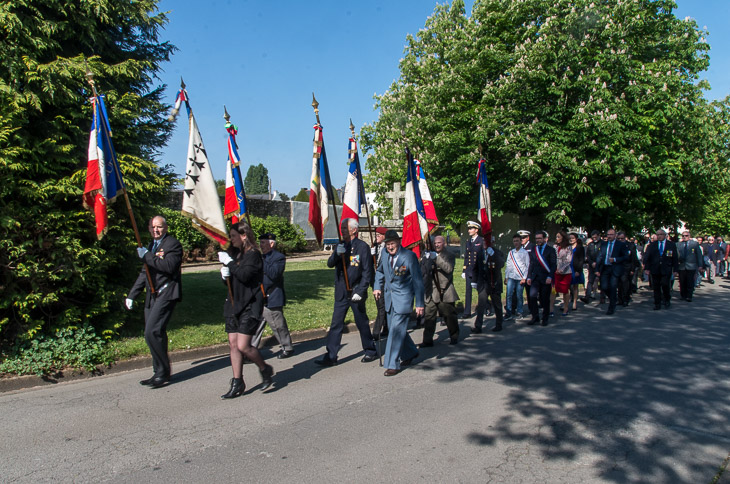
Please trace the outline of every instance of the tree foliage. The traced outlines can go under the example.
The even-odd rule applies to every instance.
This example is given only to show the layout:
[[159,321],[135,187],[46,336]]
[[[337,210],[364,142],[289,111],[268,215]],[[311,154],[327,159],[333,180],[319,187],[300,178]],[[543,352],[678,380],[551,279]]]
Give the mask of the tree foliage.
[[151,208],[166,196],[172,177],[167,169],[156,164],[158,152],[169,136],[170,128],[162,116],[168,107],[162,102],[162,87],[155,86],[158,67],[168,59],[174,47],[159,40],[159,32],[167,18],[156,12],[156,0],[89,0],[77,3],[58,0],[15,0],[0,3],[0,57],[0,170],[0,278],[0,342],[5,350],[10,342],[26,340],[41,331],[54,335],[56,329],[90,324],[98,331],[111,331],[124,322],[120,304],[139,266],[125,203],[121,200],[109,206],[110,230],[103,240],[96,241],[92,214],[82,208],[81,197],[84,183],[91,112],[84,59],[95,76],[97,88],[105,95],[115,148],[143,237]]
[[709,45],[693,20],[676,18],[673,0],[524,0],[520,1],[484,0],[476,1],[469,17],[462,1],[439,6],[416,36],[409,35],[400,67],[401,75],[377,101],[380,119],[362,130],[363,147],[369,150],[367,184],[381,195],[395,181],[405,181],[404,145],[408,143],[429,177],[429,185],[439,216],[456,224],[474,216],[477,204],[476,167],[481,154],[487,159],[494,211],[542,215],[554,223],[601,227],[616,224],[628,229],[671,224],[700,217],[702,205],[712,183],[728,176],[727,161],[719,147],[728,145],[727,133],[719,134],[713,121],[719,108],[706,101],[697,75],[707,68]]
[[269,193],[269,184],[268,169],[261,163],[257,165],[250,165],[244,180],[244,188],[247,194],[265,194]]

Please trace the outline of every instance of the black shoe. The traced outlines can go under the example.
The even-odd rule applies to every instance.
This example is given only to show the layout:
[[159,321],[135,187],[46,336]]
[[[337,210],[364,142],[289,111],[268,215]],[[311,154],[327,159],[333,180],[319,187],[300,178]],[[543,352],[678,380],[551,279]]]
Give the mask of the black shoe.
[[497,325],[491,330],[494,332],[498,332],[502,330],[502,325]]
[[689,297],[687,298],[686,299],[687,302],[692,302],[692,297]]
[[363,356],[361,360],[362,363],[368,363],[376,360],[379,358],[375,355],[367,355],[367,354]]
[[538,323],[539,321],[539,319],[532,319],[526,324],[530,325],[534,325]]
[[423,342],[420,344],[418,346],[419,350],[421,348],[429,348],[434,346],[434,345],[433,341],[429,342]]
[[232,378],[230,383],[230,387],[229,391],[225,394],[221,395],[221,399],[230,399],[235,398],[243,394],[245,390],[245,384],[242,378],[238,379]]
[[290,357],[294,354],[294,350],[293,349],[291,350],[282,350],[277,356],[278,359],[285,359]]
[[482,333],[482,328],[472,327],[471,329],[471,333],[475,334],[479,334]]
[[336,361],[331,359],[330,359],[328,355],[325,355],[322,359],[318,360],[315,360],[315,364],[325,367],[331,367],[336,365]]
[[623,308],[624,307],[628,307],[629,306],[629,302],[626,302],[622,303]]
[[150,388],[159,388],[165,385],[170,381],[170,377],[156,377],[152,378],[149,384]]
[[263,370],[259,370],[262,378],[262,384],[261,389],[262,391],[268,389],[273,384],[273,380],[274,370],[272,366],[267,364]]
[[654,306],[654,310],[660,310],[661,308],[662,307],[658,304],[655,304]]
[[150,386],[155,378],[154,376],[151,378],[139,381],[140,384],[146,386]]
[[506,320],[511,320],[513,317],[511,313],[508,313],[504,315],[503,319]]
[[601,298],[599,301],[599,305],[600,303],[601,305],[606,303],[606,302],[605,298]]
[[461,316],[461,319],[467,319],[471,318],[472,315],[470,314],[466,314],[466,313]]
[[710,280],[708,281],[710,284],[714,284],[716,282],[714,280]]
[[487,310],[486,313],[486,317],[489,317],[493,315],[493,312],[491,310]]
[[541,326],[547,326],[549,324],[548,320],[545,320],[541,322]]
[[401,360],[400,364],[402,365],[400,366],[409,366],[413,361],[415,359],[419,356],[419,353],[416,353],[413,357],[405,360]]
[[670,302],[668,301],[664,303],[664,307],[667,309],[671,308],[670,307]]
[[609,307],[606,313],[607,315],[611,315],[614,314],[615,310],[613,307]]
[[579,299],[585,304],[590,304],[590,303],[592,299],[587,297],[580,297]]
[[450,345],[454,345],[458,344],[458,338],[452,338],[451,337],[449,345],[450,343]]

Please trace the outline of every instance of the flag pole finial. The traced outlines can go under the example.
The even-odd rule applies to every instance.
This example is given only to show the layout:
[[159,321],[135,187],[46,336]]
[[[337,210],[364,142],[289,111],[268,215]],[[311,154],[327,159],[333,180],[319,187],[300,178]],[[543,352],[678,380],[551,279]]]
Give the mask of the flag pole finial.
[[315,115],[316,115],[317,125],[320,125],[319,109],[318,108],[319,104],[316,99],[314,93],[312,93],[312,99],[313,97],[312,105]]
[[228,114],[225,104],[224,107],[224,116],[223,116],[227,123],[230,122],[230,117],[229,112]]
[[94,74],[93,73],[89,67],[86,59],[84,59],[84,63],[86,74],[87,81],[91,87],[94,97],[96,97],[97,96],[95,86]]
[[185,84],[183,79],[181,75],[181,81],[180,85],[182,90],[185,90],[186,86],[186,84]]
[[350,119],[350,123],[349,127],[351,132],[352,138],[355,139],[355,127],[353,123],[351,117]]

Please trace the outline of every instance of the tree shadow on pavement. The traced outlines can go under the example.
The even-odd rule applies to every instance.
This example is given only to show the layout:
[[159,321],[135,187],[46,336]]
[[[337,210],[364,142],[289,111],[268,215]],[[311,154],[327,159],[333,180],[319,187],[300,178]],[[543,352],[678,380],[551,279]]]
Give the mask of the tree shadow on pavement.
[[[606,306],[584,306],[566,318],[551,318],[549,327],[527,326],[527,320],[509,322],[501,333],[491,333],[494,318],[487,319],[484,334],[469,335],[469,323],[462,322],[462,341],[455,353],[446,345],[438,345],[426,353],[422,350],[418,368],[427,371],[435,368],[445,372],[440,381],[449,382],[468,378],[495,382],[510,388],[504,405],[508,413],[465,436],[474,445],[511,447],[518,443],[539,452],[540,461],[547,465],[575,459],[588,460],[597,479],[614,482],[709,482],[730,446],[730,361],[726,288],[716,289],[697,291],[692,304],[673,298],[671,310],[654,311],[651,291],[640,291],[629,308],[619,308],[614,316],[605,315]],[[710,446],[714,452],[702,452]]]

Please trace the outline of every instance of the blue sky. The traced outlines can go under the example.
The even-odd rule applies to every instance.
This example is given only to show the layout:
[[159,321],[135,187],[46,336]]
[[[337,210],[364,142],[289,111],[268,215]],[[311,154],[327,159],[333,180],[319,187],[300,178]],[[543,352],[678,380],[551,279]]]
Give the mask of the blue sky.
[[[373,95],[383,93],[399,75],[398,64],[403,55],[406,35],[422,28],[437,2],[429,0],[347,1],[322,0],[318,2],[283,0],[273,2],[244,0],[212,0],[205,2],[182,0],[162,0],[159,9],[168,12],[169,22],[161,36],[179,48],[160,74],[161,81],[167,85],[167,99],[173,104],[182,76],[186,83],[190,101],[217,179],[223,179],[226,156],[226,133],[223,127],[223,104],[227,107],[233,123],[239,127],[238,141],[244,177],[249,165],[262,163],[268,168],[273,188],[293,196],[309,183],[314,117],[311,102],[312,91],[317,96],[333,184],[344,184],[347,172],[347,145],[350,117],[358,132],[362,125],[376,120]],[[708,98],[717,99],[730,95],[730,0],[678,0],[677,17],[690,16],[710,31],[711,65],[705,76],[712,85]],[[162,163],[173,165],[175,173],[185,173],[188,128],[183,109],[172,137],[162,155]],[[473,2],[467,0],[467,11]]]

